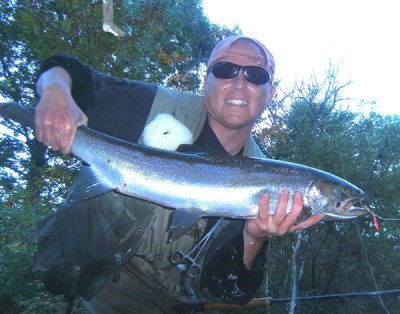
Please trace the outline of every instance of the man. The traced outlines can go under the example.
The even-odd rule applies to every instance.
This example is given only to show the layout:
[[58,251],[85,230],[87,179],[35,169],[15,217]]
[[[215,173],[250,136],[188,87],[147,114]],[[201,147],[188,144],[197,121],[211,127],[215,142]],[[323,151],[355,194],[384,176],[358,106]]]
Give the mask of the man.
[[[68,154],[78,125],[85,125],[128,141],[142,143],[141,134],[158,113],[169,113],[184,124],[192,131],[195,145],[203,150],[227,154],[262,157],[262,153],[251,138],[251,131],[256,120],[272,100],[275,90],[272,84],[275,66],[272,54],[264,45],[255,39],[242,36],[231,36],[216,45],[210,56],[204,81],[204,97],[171,90],[151,84],[113,78],[97,71],[71,57],[55,56],[43,63],[37,83],[37,93],[40,98],[35,115],[36,133],[37,139],[53,149]],[[268,194],[261,197],[258,218],[251,220],[225,220],[215,233],[200,256],[203,269],[199,278],[190,278],[183,267],[179,267],[171,263],[171,256],[176,251],[189,252],[212,227],[215,220],[203,219],[184,235],[172,243],[168,241],[168,223],[172,211],[143,201],[123,196],[112,192],[96,198],[66,205],[65,210],[72,212],[92,209],[111,216],[121,213],[130,219],[129,223],[136,232],[130,243],[130,250],[134,252],[133,257],[122,268],[120,280],[116,283],[108,282],[98,285],[99,290],[85,298],[88,310],[92,313],[173,313],[175,305],[179,303],[202,301],[212,298],[221,298],[227,302],[244,304],[250,300],[262,282],[263,266],[266,261],[265,252],[269,238],[282,235],[314,225],[322,219],[322,215],[315,215],[296,225],[296,220],[302,209],[302,196],[299,192],[291,196],[286,189],[282,194],[274,214],[270,215]],[[293,204],[290,212],[286,215],[289,197],[293,197]]]

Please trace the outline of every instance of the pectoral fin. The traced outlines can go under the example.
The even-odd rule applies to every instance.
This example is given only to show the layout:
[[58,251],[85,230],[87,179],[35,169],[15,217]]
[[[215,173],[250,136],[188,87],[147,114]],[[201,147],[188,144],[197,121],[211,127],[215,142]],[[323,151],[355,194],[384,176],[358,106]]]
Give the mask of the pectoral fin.
[[82,201],[83,200],[98,196],[107,192],[114,190],[114,188],[107,184],[104,176],[100,174],[93,171],[92,167],[88,166],[83,166],[81,169],[79,178],[75,184],[72,188],[67,198],[67,201],[72,202]]

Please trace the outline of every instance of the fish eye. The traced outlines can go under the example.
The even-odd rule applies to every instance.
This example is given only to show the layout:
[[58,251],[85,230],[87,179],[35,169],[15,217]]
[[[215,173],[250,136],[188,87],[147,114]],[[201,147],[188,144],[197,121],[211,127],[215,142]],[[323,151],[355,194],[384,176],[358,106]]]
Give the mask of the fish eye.
[[345,188],[343,192],[344,195],[350,197],[348,196],[352,196],[352,190],[349,188]]

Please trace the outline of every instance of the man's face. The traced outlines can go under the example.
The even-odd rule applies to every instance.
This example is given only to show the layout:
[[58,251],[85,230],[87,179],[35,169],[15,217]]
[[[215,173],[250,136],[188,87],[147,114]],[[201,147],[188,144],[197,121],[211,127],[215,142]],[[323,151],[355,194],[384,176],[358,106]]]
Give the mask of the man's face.
[[[204,78],[205,86],[204,90],[205,102],[205,106],[207,110],[210,123],[215,125],[215,123],[223,127],[231,129],[251,128],[256,120],[270,102],[273,96],[275,91],[269,82],[263,85],[258,85],[251,83],[246,80],[242,71],[239,71],[238,75],[230,79],[217,79],[211,72]],[[258,64],[254,61],[236,56],[242,53],[249,55],[250,52],[256,56],[261,54],[261,49],[253,42],[246,40],[238,40],[232,45],[231,50],[235,52],[235,56],[229,56],[216,62],[231,62],[243,66],[258,66]]]

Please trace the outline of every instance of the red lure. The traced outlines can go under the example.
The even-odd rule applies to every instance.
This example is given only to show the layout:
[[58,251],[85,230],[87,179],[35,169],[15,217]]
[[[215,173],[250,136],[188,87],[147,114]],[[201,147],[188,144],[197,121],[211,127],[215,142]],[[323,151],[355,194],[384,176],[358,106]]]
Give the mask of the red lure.
[[378,218],[378,216],[374,215],[373,216],[373,222],[376,229],[378,231],[380,230],[380,226]]

